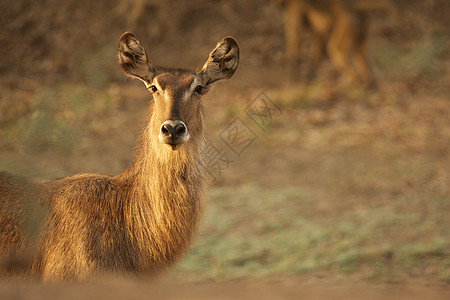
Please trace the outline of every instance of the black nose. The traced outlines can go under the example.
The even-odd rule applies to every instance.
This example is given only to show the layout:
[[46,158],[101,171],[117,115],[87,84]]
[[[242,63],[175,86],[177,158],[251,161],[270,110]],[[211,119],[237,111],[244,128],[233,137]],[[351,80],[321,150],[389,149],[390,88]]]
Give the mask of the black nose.
[[171,123],[166,123],[161,126],[161,131],[162,135],[166,137],[171,138],[175,140],[183,136],[186,132],[186,127],[183,123],[169,124]]

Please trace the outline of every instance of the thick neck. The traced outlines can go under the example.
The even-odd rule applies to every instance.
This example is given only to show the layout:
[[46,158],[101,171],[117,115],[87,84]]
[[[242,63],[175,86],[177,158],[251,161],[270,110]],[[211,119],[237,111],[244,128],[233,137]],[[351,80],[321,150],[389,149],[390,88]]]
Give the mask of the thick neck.
[[204,139],[202,135],[190,140],[178,150],[173,150],[169,147],[160,143],[158,139],[152,138],[150,127],[143,131],[139,140],[135,161],[129,169],[118,176],[118,180],[129,187],[129,195],[125,201],[125,221],[136,247],[141,249],[142,257],[151,257],[151,261],[143,259],[149,263],[141,262],[149,268],[158,268],[159,264],[154,261],[159,261],[163,264],[176,261],[188,248],[193,234],[197,229],[198,221],[202,211],[205,186],[205,173],[202,155],[202,150],[204,146]]

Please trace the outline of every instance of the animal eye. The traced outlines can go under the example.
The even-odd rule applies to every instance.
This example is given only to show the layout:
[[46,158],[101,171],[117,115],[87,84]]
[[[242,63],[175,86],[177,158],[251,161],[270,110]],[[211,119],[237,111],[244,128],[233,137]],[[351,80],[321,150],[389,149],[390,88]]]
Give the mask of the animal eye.
[[151,86],[147,89],[151,92],[154,93],[158,90],[156,86],[154,85]]
[[203,90],[203,86],[199,85],[195,88],[195,92],[199,94],[201,94]]

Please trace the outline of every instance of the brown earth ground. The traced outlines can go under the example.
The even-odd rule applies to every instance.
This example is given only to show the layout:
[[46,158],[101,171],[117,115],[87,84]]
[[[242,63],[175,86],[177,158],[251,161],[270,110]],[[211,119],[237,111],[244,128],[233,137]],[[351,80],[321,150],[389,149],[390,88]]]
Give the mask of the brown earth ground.
[[392,285],[354,284],[346,280],[342,282],[332,282],[324,280],[316,280],[308,278],[292,279],[284,280],[232,281],[217,283],[206,282],[200,283],[172,282],[151,282],[126,279],[114,280],[108,280],[72,285],[43,285],[38,283],[20,284],[9,284],[0,286],[0,299],[65,299],[69,300],[86,299],[128,299],[132,300],[149,299],[207,299],[216,300],[235,299],[250,300],[257,299],[266,300],[277,299],[340,300],[349,299],[380,300],[384,299],[401,300],[422,300],[426,299],[441,300],[449,299],[450,291],[441,287],[419,285],[415,284],[401,285]]

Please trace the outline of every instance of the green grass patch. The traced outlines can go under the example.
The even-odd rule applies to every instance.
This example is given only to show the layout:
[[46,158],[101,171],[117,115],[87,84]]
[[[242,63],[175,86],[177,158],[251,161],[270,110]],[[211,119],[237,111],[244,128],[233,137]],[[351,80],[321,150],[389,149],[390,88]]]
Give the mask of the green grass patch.
[[445,35],[431,34],[408,45],[403,49],[399,49],[386,44],[375,48],[375,57],[379,66],[383,69],[385,74],[389,74],[393,78],[398,80],[413,79],[422,76],[438,80],[445,71],[441,62],[448,51],[448,39]]
[[203,280],[207,279],[222,280],[280,275],[312,274],[323,271],[347,273],[369,270],[367,278],[385,281],[398,281],[404,276],[431,276],[440,280],[447,280],[450,261],[450,241],[446,239],[444,225],[437,222],[424,222],[424,215],[418,212],[403,212],[389,206],[375,208],[341,212],[332,217],[322,218],[318,215],[308,216],[308,212],[313,211],[319,198],[319,194],[304,187],[273,188],[269,189],[253,185],[228,188],[215,188],[210,191],[209,196],[208,212],[201,231],[200,237],[195,243],[194,247],[177,268],[177,274]]
[[30,99],[15,98],[14,94],[3,93],[0,103],[6,103],[0,106],[0,115],[5,116],[0,128],[0,150],[14,150],[26,148],[27,150],[36,151],[51,149],[63,152],[69,152],[73,145],[77,140],[80,134],[109,128],[105,116],[111,113],[117,107],[118,97],[108,89],[100,90],[81,85],[64,84],[59,86],[40,90]]

